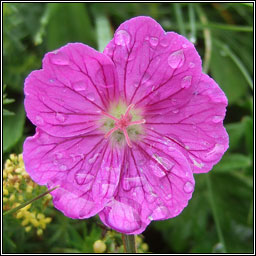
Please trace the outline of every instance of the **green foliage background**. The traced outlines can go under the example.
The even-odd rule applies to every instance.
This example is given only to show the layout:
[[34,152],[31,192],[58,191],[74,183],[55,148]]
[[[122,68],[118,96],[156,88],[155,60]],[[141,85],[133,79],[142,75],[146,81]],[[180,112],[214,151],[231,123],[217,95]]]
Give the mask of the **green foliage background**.
[[[3,140],[4,160],[11,153],[20,153],[25,138],[34,133],[34,128],[26,118],[23,105],[23,86],[25,77],[33,70],[40,68],[43,55],[69,42],[82,42],[102,51],[113,35],[114,30],[123,22],[132,17],[140,15],[150,16],[157,20],[166,31],[175,31],[184,35],[194,43],[203,60],[204,70],[214,78],[225,92],[229,101],[225,125],[230,137],[230,147],[220,163],[208,174],[196,175],[196,185],[194,194],[187,207],[177,218],[152,223],[143,234],[149,246],[149,251],[157,253],[208,253],[215,252],[248,253],[253,251],[253,94],[253,4],[248,3],[60,3],[3,3],[3,73],[4,95]],[[25,233],[16,221],[10,217],[4,219],[5,227],[3,249],[7,253],[88,252],[92,252],[92,242],[101,238],[102,232],[100,227],[96,225],[97,217],[84,221],[72,220],[65,217],[56,210],[50,210],[53,220],[41,238]]]

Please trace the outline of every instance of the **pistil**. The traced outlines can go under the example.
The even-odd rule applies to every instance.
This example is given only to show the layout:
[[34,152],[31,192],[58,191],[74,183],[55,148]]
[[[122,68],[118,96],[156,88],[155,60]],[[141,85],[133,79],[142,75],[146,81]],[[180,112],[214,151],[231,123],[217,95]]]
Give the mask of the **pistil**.
[[132,120],[132,116],[130,113],[134,106],[134,104],[130,104],[127,108],[127,109],[124,115],[122,114],[120,119],[117,118],[108,113],[102,111],[102,114],[115,121],[115,125],[111,130],[106,133],[104,137],[107,138],[113,133],[118,130],[122,131],[123,133],[128,146],[131,148],[132,146],[132,144],[127,131],[127,127],[131,126],[132,125],[138,125],[143,124],[147,121],[145,119],[133,121],[130,120]]

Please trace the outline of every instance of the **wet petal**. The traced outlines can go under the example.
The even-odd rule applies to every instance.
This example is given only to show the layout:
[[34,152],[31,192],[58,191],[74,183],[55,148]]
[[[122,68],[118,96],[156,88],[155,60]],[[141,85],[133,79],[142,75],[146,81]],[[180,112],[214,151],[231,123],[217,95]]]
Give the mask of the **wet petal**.
[[[113,40],[109,43],[103,53],[107,55],[114,61],[117,71],[120,84],[120,94],[125,98],[128,103],[134,103],[143,107],[146,103],[158,101],[163,98],[174,94],[195,83],[199,80],[201,73],[201,60],[192,43],[182,36],[172,32],[165,33],[161,26],[154,20],[149,17],[138,17],[129,20],[120,25],[115,34]],[[181,83],[184,78],[185,80]]]
[[118,183],[120,172],[120,163],[119,159],[122,158],[122,151],[118,149],[114,149],[108,145],[107,141],[96,134],[92,134],[85,136],[77,136],[70,138],[66,138],[54,137],[37,128],[35,136],[27,138],[24,144],[24,149],[23,153],[26,170],[34,181],[41,185],[46,185],[50,188],[59,185],[60,187],[52,192],[54,205],[67,216],[73,218],[87,218],[98,213],[113,196],[115,190]]
[[80,43],[71,43],[53,52],[46,54],[43,61],[43,69],[34,71],[26,78],[24,91],[25,93],[25,109],[30,120],[38,127],[50,134],[65,137],[86,133],[98,127],[99,112],[106,109],[107,105],[116,98],[118,94],[118,86],[116,73],[114,65],[110,59],[104,55],[87,46]]
[[167,146],[161,140],[157,141],[153,138],[145,140],[139,144],[133,145],[133,149],[127,148],[124,157],[121,169],[120,181],[114,196],[114,200],[110,201],[99,215],[104,224],[111,228],[127,234],[138,234],[144,231],[148,224],[153,220],[161,220],[171,218],[177,216],[187,205],[188,201],[191,197],[194,189],[194,180],[191,168],[186,158],[175,148]]
[[191,90],[184,91],[177,94],[167,101],[161,101],[149,105],[145,114],[146,124],[149,134],[160,138],[164,138],[169,145],[177,148],[186,156],[190,163],[194,172],[198,173],[210,171],[213,165],[219,161],[228,147],[228,135],[223,125],[223,120],[226,113],[227,99],[224,93],[214,81],[209,76],[202,74],[201,78],[197,85],[191,87]]

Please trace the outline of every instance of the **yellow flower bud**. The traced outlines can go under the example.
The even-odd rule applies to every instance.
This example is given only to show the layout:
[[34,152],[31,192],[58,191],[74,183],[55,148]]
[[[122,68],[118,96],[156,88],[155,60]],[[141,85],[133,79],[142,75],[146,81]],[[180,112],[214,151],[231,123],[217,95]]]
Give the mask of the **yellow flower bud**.
[[26,226],[29,222],[29,220],[28,219],[24,219],[21,224],[22,226]]
[[33,187],[29,185],[26,187],[26,192],[29,193],[31,193],[33,191]]
[[18,161],[18,156],[15,154],[11,154],[10,157],[11,160],[14,161]]
[[142,243],[141,247],[143,251],[147,252],[149,248],[147,243]]
[[10,201],[14,201],[15,199],[15,194],[11,194],[10,198],[9,199]]
[[39,224],[40,224],[39,227],[40,225],[42,229],[45,229],[46,227],[46,225],[43,221],[42,219]]
[[17,219],[22,218],[24,215],[25,214],[21,211],[19,211],[16,216]]
[[47,224],[51,222],[52,220],[52,218],[50,217],[48,217],[44,219],[44,222]]
[[141,244],[142,242],[142,238],[141,237],[137,235],[135,238],[137,244]]
[[37,216],[38,219],[40,220],[44,218],[46,216],[44,214],[40,213],[38,213]]
[[31,217],[30,222],[33,226],[38,227],[39,225],[39,224],[38,220],[37,220],[33,218],[32,219]]
[[30,210],[31,204],[29,204],[27,205],[21,209],[24,211],[27,211],[29,208]]
[[31,230],[32,227],[31,226],[27,226],[25,229],[26,232],[32,231]]
[[8,195],[9,193],[9,191],[5,188],[3,188],[3,195]]
[[95,241],[93,245],[93,249],[95,253],[102,253],[106,251],[106,245],[102,240],[98,240],[96,241]]
[[23,155],[21,154],[19,154],[18,157],[19,162],[23,162]]
[[14,188],[17,190],[19,190],[19,186],[20,184],[18,182],[14,184]]
[[3,179],[6,179],[7,177],[7,172],[4,168],[3,173]]
[[23,169],[22,171],[22,168],[16,168],[15,171],[17,173],[22,173]]
[[43,234],[43,230],[42,229],[38,229],[37,231],[37,235],[40,236]]
[[5,167],[6,169],[11,166],[13,165],[10,159],[7,159],[5,163]]
[[10,180],[14,178],[12,174],[10,173],[8,173],[8,179]]

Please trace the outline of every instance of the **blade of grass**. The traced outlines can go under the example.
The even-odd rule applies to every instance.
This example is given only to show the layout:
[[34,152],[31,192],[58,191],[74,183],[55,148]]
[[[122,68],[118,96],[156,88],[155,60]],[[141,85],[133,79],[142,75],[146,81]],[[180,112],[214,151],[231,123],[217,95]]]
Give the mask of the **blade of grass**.
[[180,4],[175,3],[174,5],[173,3],[175,12],[177,22],[178,24],[179,30],[182,35],[186,36],[185,26],[184,25],[183,21],[183,17]]
[[95,19],[96,23],[97,42],[98,48],[99,51],[102,52],[108,43],[112,38],[113,37],[113,33],[111,31],[111,26],[109,21],[106,15],[102,13],[103,14],[96,15]]
[[[205,43],[205,50],[203,66],[203,70],[206,74],[208,72],[211,57],[212,47],[211,33],[209,29],[208,28],[204,28],[203,31]],[[196,9],[198,13],[200,20],[203,25],[207,25],[208,23],[207,17],[206,16],[204,12],[201,7],[202,6],[196,5],[197,9]]]
[[53,188],[38,196],[18,206],[3,213],[3,216],[5,216],[5,215],[13,213],[23,208],[33,202],[43,197],[48,194],[60,186],[57,186]]
[[189,11],[189,15],[190,31],[191,31],[190,34],[190,41],[194,43],[196,42],[196,28],[195,15],[194,6],[191,4],[188,5]]
[[247,32],[253,32],[253,27],[249,26],[230,25],[214,23],[210,23],[206,24],[202,24],[198,26],[201,28],[206,28],[215,29],[228,30],[232,31]]
[[216,42],[229,57],[230,57],[240,70],[242,74],[243,74],[245,78],[248,83],[249,87],[253,90],[253,82],[249,74],[249,73],[242,62],[240,60],[228,46],[228,45],[225,44],[221,42],[216,40]]
[[223,235],[220,224],[220,219],[219,221],[218,213],[214,199],[213,194],[211,180],[210,174],[206,174],[206,181],[208,189],[209,199],[213,214],[214,221],[216,226],[218,237],[223,247],[223,253],[227,253],[226,248],[226,247]]

